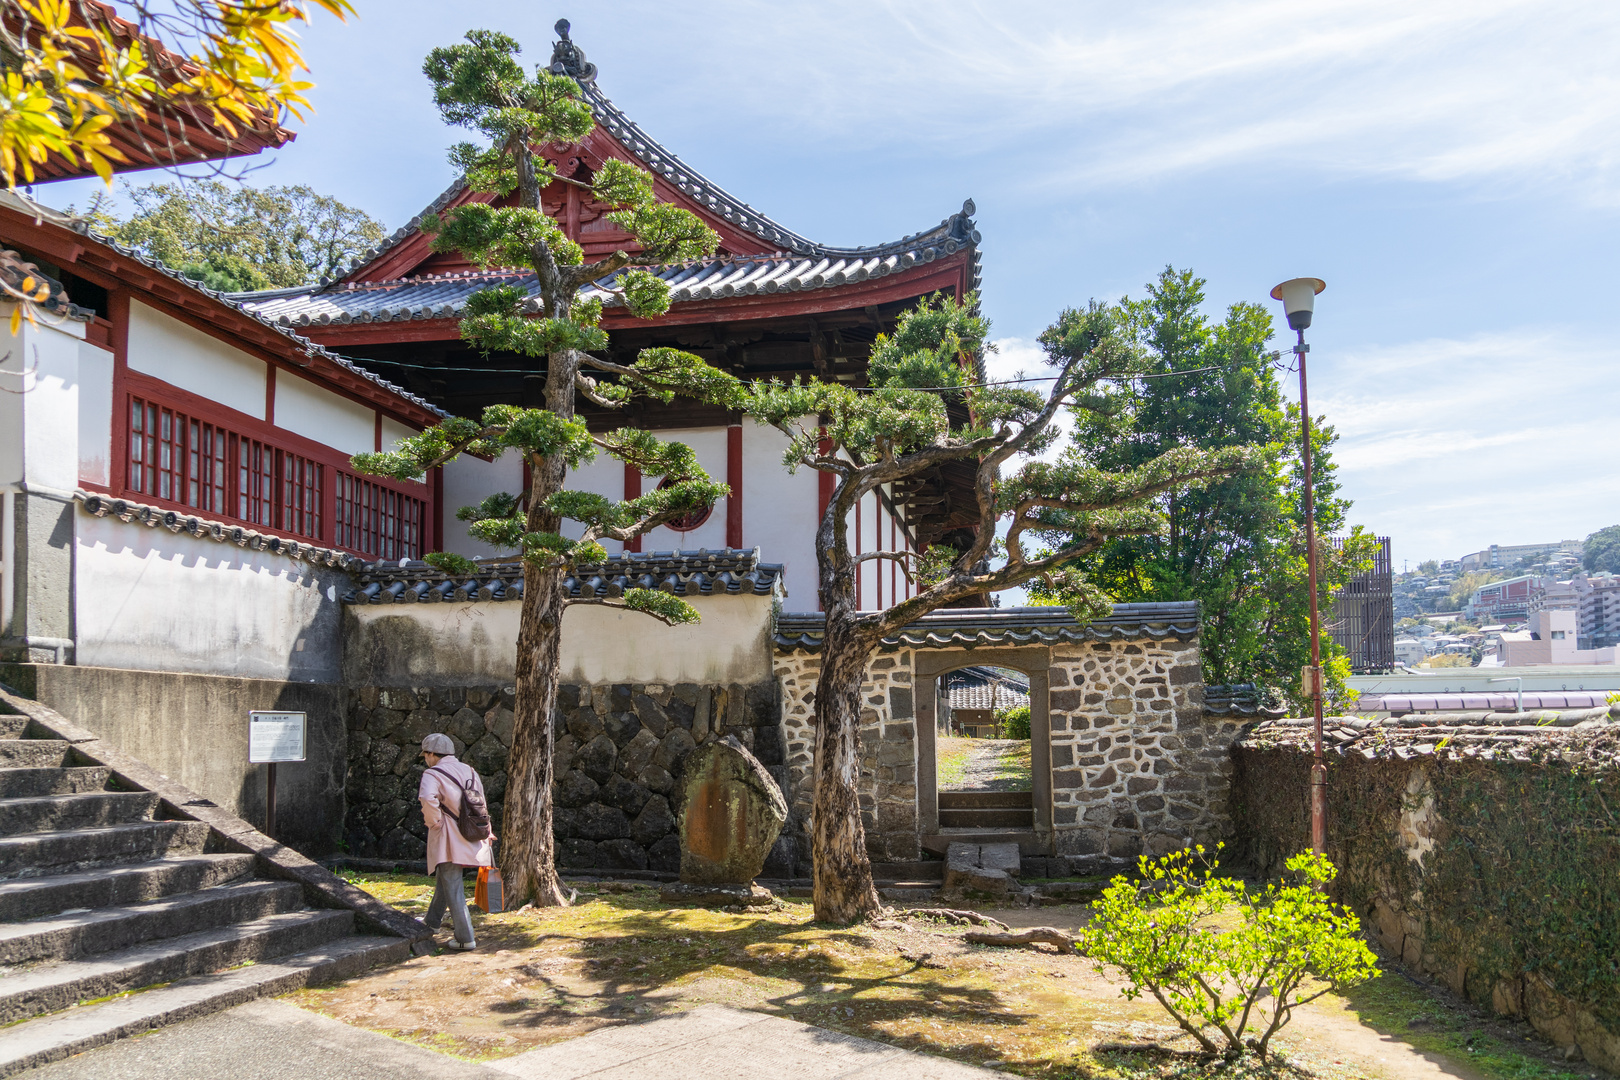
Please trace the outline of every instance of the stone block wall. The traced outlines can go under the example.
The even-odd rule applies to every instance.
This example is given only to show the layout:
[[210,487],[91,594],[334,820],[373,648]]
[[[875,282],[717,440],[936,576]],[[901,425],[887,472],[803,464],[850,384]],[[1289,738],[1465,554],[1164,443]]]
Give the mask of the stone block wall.
[[[555,831],[559,864],[565,867],[677,871],[680,857],[672,799],[685,757],[696,745],[730,734],[749,747],[787,791],[776,684],[615,684],[561,686],[555,718]],[[345,840],[351,855],[415,860],[424,856],[426,833],[416,796],[423,767],[417,755],[421,739],[431,731],[450,734],[459,756],[480,771],[499,830],[513,726],[514,686],[445,688],[367,687],[351,693]],[[792,837],[781,840],[766,867],[766,875],[787,875],[795,858]]]
[[[911,650],[875,654],[862,687],[864,705],[861,717],[862,772],[859,793],[869,858],[879,862],[914,860],[921,857],[918,834],[916,729]],[[807,830],[814,789],[814,694],[820,666],[819,654],[778,653],[774,661],[782,699],[782,734],[788,783],[783,787],[790,803],[790,820],[783,834],[794,836],[797,850],[807,859],[810,848]],[[809,874],[807,863],[800,870]]]
[[1146,852],[1157,854],[1182,847],[1190,839],[1203,843],[1231,834],[1228,800],[1232,770],[1230,750],[1242,724],[1233,717],[1205,717],[1199,651],[1195,641],[1164,640],[1078,642],[1052,648],[1049,673],[1052,734],[1053,808],[1055,854],[1130,857]]

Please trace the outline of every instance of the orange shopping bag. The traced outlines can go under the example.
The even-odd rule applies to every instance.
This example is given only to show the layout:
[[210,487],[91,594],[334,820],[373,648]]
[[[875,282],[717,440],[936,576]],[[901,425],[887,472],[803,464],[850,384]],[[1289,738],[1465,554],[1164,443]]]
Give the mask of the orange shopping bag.
[[503,903],[504,897],[503,881],[498,867],[486,867],[480,866],[478,872],[474,895],[474,903],[477,908],[489,914],[501,913],[504,909]]

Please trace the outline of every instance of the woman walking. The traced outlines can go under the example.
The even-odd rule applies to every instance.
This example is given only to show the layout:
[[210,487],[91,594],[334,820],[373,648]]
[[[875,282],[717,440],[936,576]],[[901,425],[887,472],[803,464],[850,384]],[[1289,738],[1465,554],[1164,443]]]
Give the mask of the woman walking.
[[[489,825],[483,784],[475,769],[454,757],[454,745],[448,734],[436,733],[424,737],[421,754],[427,765],[419,787],[419,797],[429,832],[426,857],[428,873],[436,876],[436,889],[424,922],[431,930],[439,930],[447,908],[451,917],[454,937],[447,947],[462,951],[476,948],[474,933],[467,910],[462,870],[492,865],[492,842],[496,839]],[[487,833],[481,840],[470,839],[464,833]],[[482,826],[464,827],[462,821],[478,822],[481,818]]]

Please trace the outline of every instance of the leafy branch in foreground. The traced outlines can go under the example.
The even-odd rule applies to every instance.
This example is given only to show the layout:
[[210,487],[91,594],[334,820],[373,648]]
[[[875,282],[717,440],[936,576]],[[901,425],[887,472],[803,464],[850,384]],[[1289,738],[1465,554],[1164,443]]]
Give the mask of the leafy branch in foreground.
[[[1117,876],[1094,906],[1092,922],[1078,934],[1077,949],[1097,961],[1097,970],[1115,966],[1130,980],[1120,993],[1132,1001],[1147,991],[1207,1053],[1238,1057],[1249,1047],[1265,1059],[1273,1036],[1290,1021],[1295,1008],[1331,992],[1340,992],[1379,976],[1375,956],[1360,937],[1360,922],[1352,912],[1327,900],[1324,888],[1338,873],[1327,857],[1308,852],[1290,858],[1286,866],[1303,880],[1293,885],[1275,882],[1253,890],[1244,881],[1216,875],[1219,863],[1200,846],[1140,862],[1141,883]],[[1237,924],[1223,930],[1235,915]]]

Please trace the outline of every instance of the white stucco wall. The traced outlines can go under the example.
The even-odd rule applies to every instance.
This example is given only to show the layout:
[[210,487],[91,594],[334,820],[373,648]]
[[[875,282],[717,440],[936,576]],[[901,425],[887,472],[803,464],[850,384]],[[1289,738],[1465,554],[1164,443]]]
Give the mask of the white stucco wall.
[[382,419],[382,450],[389,450],[394,449],[398,442],[402,439],[417,433],[417,429],[385,416]]
[[[516,494],[521,491],[524,480],[524,466],[518,451],[511,450],[499,458],[488,462],[464,453],[443,467],[444,487],[444,550],[471,558],[487,557],[510,554],[473,539],[467,532],[467,524],[455,518],[456,512],[462,507],[478,505],[487,495],[497,492]],[[385,450],[391,446],[385,439]]]
[[747,420],[743,426],[743,547],[759,547],[763,560],[784,564],[785,611],[818,611],[814,542],[819,506],[819,474],[805,467],[790,475],[782,461],[787,445],[787,437],[770,427]]
[[[664,527],[652,530],[642,538],[641,550],[645,552],[678,550],[721,549],[726,547],[726,525],[727,509],[725,500],[720,500],[713,508],[707,519],[696,529],[683,532]],[[727,429],[723,427],[654,431],[660,439],[684,442],[692,448],[700,464],[714,481],[725,482],[727,475]],[[644,491],[651,489],[658,481],[652,478],[644,478]],[[617,496],[623,498],[622,465],[615,461],[619,465],[620,477]]]
[[[77,484],[80,371],[80,353],[85,328],[81,322],[38,317],[34,323],[23,321],[16,336],[0,329],[0,436],[0,485],[24,484],[70,492]],[[0,304],[0,322],[9,323],[13,304]]]
[[278,371],[275,388],[273,420],[276,426],[332,447],[349,455],[373,451],[376,440],[376,411],[286,371]]
[[[570,606],[564,617],[562,671],[563,682],[754,683],[771,677],[770,597],[725,595],[686,597],[702,616],[700,625],[670,628],[642,614],[589,606]],[[347,636],[346,677],[355,684],[396,685],[474,684],[514,678],[520,603],[504,601],[363,606],[346,607],[353,629]]]
[[253,417],[264,420],[267,374],[267,363],[132,299],[129,316],[127,366]]
[[336,681],[340,672],[338,596],[348,587],[344,575],[284,556],[77,511],[74,567],[77,662],[83,665],[324,682]]
[[112,387],[114,356],[111,351],[87,342],[81,342],[78,351],[79,381],[78,412],[78,435],[79,477],[82,482],[105,486],[112,484],[110,460],[113,404]]

